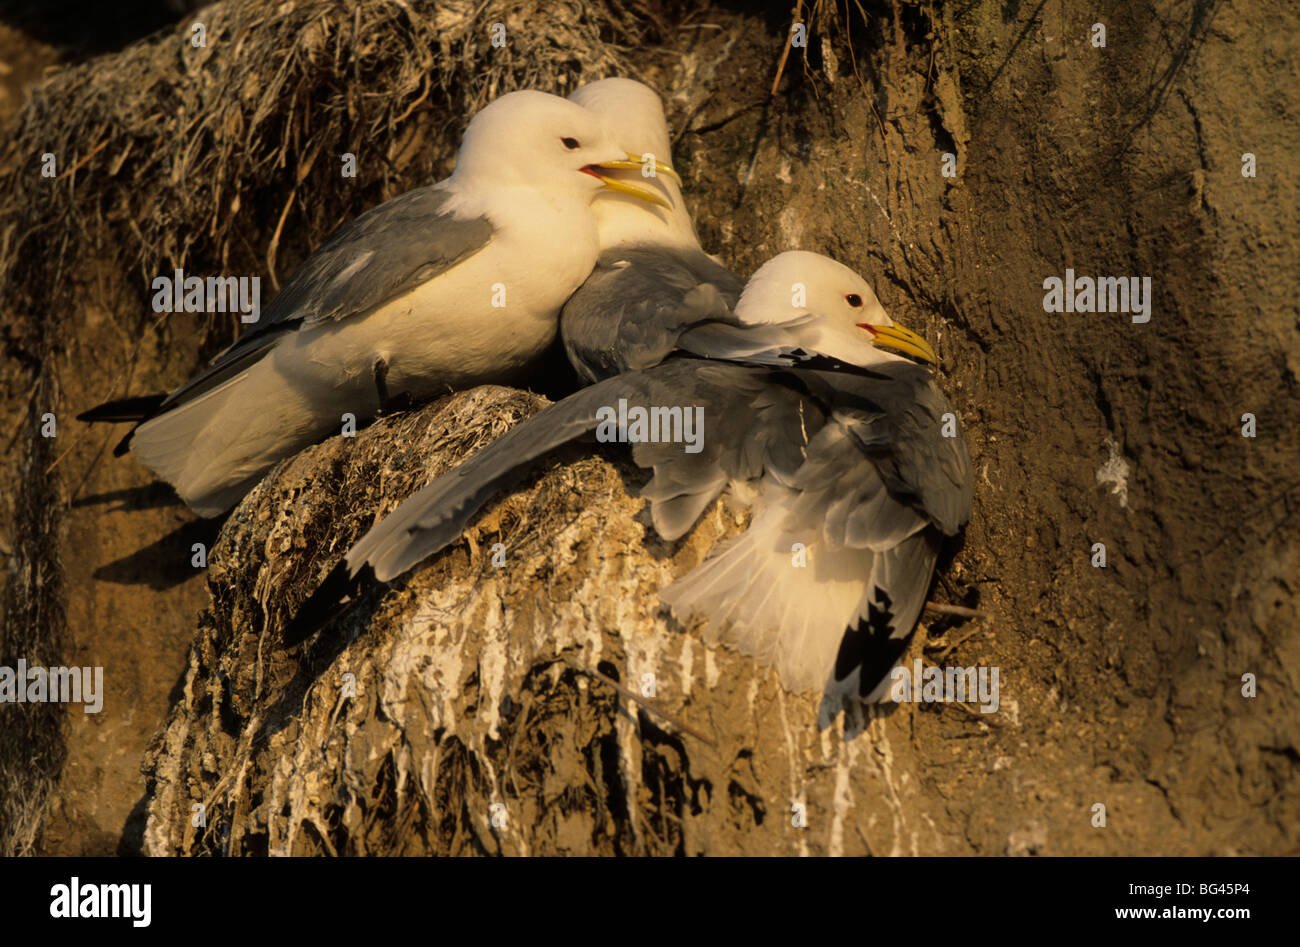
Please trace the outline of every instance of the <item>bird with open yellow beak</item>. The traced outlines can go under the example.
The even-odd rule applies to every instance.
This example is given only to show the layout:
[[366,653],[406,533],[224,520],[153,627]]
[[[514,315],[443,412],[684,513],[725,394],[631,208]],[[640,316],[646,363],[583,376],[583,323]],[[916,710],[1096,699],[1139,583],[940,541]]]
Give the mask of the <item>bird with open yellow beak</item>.
[[[454,173],[442,182],[407,192],[359,215],[306,258],[248,331],[193,379],[169,394],[109,402],[82,415],[83,421],[136,421],[117,453],[129,451],[174,488],[191,509],[207,517],[228,511],[277,461],[324,437],[346,433],[387,407],[489,382],[507,383],[518,378],[555,338],[561,305],[592,271],[601,246],[591,202],[608,191],[629,196],[652,214],[669,203],[658,189],[629,179],[625,172],[648,166],[617,143],[603,119],[579,105],[543,92],[525,91],[503,95],[475,115],[465,131]],[[676,177],[668,162],[648,161],[652,174]],[[366,155],[361,154],[360,180],[366,179]]]

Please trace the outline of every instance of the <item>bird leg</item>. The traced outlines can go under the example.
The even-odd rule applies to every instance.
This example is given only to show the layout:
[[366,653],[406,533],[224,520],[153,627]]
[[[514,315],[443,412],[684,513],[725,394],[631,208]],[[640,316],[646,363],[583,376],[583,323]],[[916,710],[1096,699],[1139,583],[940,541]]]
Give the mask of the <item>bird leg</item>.
[[372,368],[373,376],[378,396],[379,403],[378,416],[384,416],[409,409],[412,403],[410,392],[403,392],[390,397],[387,381],[388,363],[382,358],[376,358]]

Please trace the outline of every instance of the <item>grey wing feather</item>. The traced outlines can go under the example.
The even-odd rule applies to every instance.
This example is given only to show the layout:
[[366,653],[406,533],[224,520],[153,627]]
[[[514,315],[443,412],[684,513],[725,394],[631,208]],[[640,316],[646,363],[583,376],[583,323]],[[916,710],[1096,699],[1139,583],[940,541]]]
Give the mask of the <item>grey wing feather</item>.
[[524,420],[454,469],[425,486],[374,527],[347,553],[347,564],[353,576],[369,563],[379,581],[388,581],[455,540],[478,510],[510,479],[529,463],[566,443],[591,435],[601,423],[600,408],[614,408],[622,398],[631,406],[705,406],[702,451],[687,454],[682,443],[639,443],[633,446],[633,461],[655,473],[643,494],[650,500],[657,529],[669,540],[683,533],[729,479],[755,479],[767,469],[789,478],[799,466],[807,430],[819,427],[822,416],[806,408],[799,394],[764,383],[764,370],[677,358],[643,372],[628,372],[584,389]]
[[267,308],[270,322],[298,318],[309,324],[363,314],[446,271],[488,245],[495,229],[486,217],[461,217],[445,208],[453,194],[440,184],[411,190],[367,211],[337,232],[299,267],[293,277]]
[[620,397],[644,401],[664,397],[680,384],[675,371],[665,371],[659,376],[643,373],[629,373],[581,390],[519,423],[451,471],[444,474],[407,499],[358,541],[347,554],[347,563],[353,576],[369,563],[379,581],[388,581],[455,540],[478,510],[509,480],[531,462],[558,447],[592,433],[600,423],[599,409],[616,404]]
[[[811,477],[838,477],[848,489],[853,481],[847,472],[862,463],[870,463],[891,494],[922,514],[946,535],[955,535],[970,517],[973,494],[973,478],[966,444],[958,431],[954,437],[943,436],[944,415],[953,410],[925,370],[908,364],[877,372],[849,373],[796,369],[789,373],[831,408],[837,423],[846,433],[858,460],[842,445],[836,454],[802,472],[810,489],[819,486]],[[873,517],[867,513],[849,511],[844,515],[845,543],[858,547]],[[902,523],[888,519],[879,522],[900,527]],[[871,498],[864,494],[861,503]]]
[[812,356],[790,338],[790,330],[813,320],[814,314],[808,314],[779,324],[735,326],[720,322],[712,322],[697,326],[682,335],[678,344],[682,350],[704,357],[716,359],[743,361],[753,365],[782,366],[794,364]]
[[159,409],[160,413],[195,398],[232,377],[263,356],[280,336],[306,326],[366,313],[446,271],[488,245],[494,228],[486,217],[460,217],[445,208],[451,194],[438,184],[406,192],[369,210],[339,230],[301,264],[287,283],[263,311],[259,324],[218,355],[203,372],[167,397]]
[[701,449],[695,453],[685,452],[682,444],[664,441],[635,443],[632,458],[638,466],[654,469],[654,476],[641,494],[652,502],[652,517],[657,531],[667,540],[674,540],[689,530],[704,509],[730,481],[754,481],[766,474],[788,483],[803,463],[807,440],[824,425],[825,415],[808,397],[790,388],[770,383],[767,369],[689,359],[679,359],[665,364],[681,374],[669,397],[668,404],[698,404],[704,409]]
[[347,554],[346,561],[353,576],[369,563],[379,581],[388,581],[454,541],[479,509],[509,480],[533,460],[593,430],[597,423],[595,412],[603,402],[603,394],[596,387],[584,389],[524,420],[455,468],[442,475],[404,501],[360,539]]
[[731,311],[743,287],[743,281],[698,250],[648,246],[606,251],[585,283],[573,294],[561,313],[561,333],[569,359],[588,384],[627,371],[641,370],[660,363],[677,347],[679,338],[691,327],[713,320],[735,322]]

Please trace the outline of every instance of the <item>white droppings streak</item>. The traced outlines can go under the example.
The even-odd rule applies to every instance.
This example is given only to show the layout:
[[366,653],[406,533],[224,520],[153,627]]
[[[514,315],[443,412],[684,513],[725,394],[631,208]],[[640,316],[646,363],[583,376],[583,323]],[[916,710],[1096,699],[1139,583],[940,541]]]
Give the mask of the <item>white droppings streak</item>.
[[[894,758],[886,730],[885,721],[873,713],[868,731],[872,734],[876,760],[881,777],[881,783],[888,791],[886,799],[890,807],[893,824],[893,834],[890,855],[895,857],[907,854],[902,845],[906,827],[903,812],[903,804],[898,792],[898,784],[894,778],[893,767]],[[919,851],[916,836],[913,832],[910,841],[911,854],[918,855]]]
[[500,721],[500,705],[505,694],[506,682],[508,635],[497,601],[494,597],[491,612],[485,621],[484,641],[479,657],[480,681],[483,698],[479,703],[479,711],[491,739],[496,740],[500,739],[498,728]]
[[863,713],[861,705],[853,702],[836,723],[837,751],[836,770],[832,804],[832,819],[828,851],[833,858],[843,856],[843,839],[845,820],[854,803],[852,788],[852,777],[858,756],[858,741],[846,739],[846,718],[851,712],[859,722]]
[[804,231],[803,220],[804,215],[792,205],[788,205],[780,214],[778,218],[778,224],[781,241],[783,246],[801,246],[803,242]]
[[690,697],[693,683],[694,659],[693,638],[689,635],[681,635],[681,648],[679,656],[680,678],[683,698]]
[[[721,676],[721,672],[717,664],[715,653],[712,648],[705,648],[705,676],[706,684],[709,689],[713,689],[717,684]],[[750,703],[752,704],[753,697],[751,693]]]
[[1124,459],[1119,445],[1112,437],[1107,437],[1105,444],[1109,453],[1108,460],[1095,473],[1096,482],[1101,485],[1110,487],[1110,493],[1118,497],[1121,508],[1128,508],[1128,487],[1127,482],[1130,470],[1128,463]]
[[901,244],[903,241],[901,235],[889,214],[871,189],[865,182],[857,181],[846,176],[846,180],[867,191],[870,198],[880,211],[887,221],[896,240]]
[[[776,692],[780,714],[780,721],[787,753],[790,805],[785,806],[785,818],[790,818],[791,805],[795,802],[804,802],[806,811],[806,801],[800,786],[800,774],[797,768],[800,755],[796,750],[794,734],[790,726],[785,703],[784,691],[778,687]],[[808,857],[807,834],[810,828],[796,829],[798,854],[802,857]]]

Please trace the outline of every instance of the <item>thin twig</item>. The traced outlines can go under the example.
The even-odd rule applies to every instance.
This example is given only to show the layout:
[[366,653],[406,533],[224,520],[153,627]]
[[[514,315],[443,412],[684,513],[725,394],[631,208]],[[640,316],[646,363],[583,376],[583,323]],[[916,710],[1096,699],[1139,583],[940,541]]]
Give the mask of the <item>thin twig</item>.
[[283,226],[296,196],[297,186],[295,185],[291,190],[285,204],[270,242],[267,249],[266,258],[267,269],[275,292],[279,292],[280,286],[276,273],[276,260],[279,242]]
[[686,117],[680,129],[670,144],[670,151],[675,151],[677,146],[680,141],[689,130],[690,123],[711,100],[714,94],[710,92],[696,105]]
[[785,45],[779,61],[776,75],[770,91],[770,96],[774,97],[777,93],[778,87],[792,46],[793,26],[801,21],[803,0],[797,0],[794,12],[794,21],[791,25],[791,29],[787,31],[787,35]]
[[55,181],[61,180],[85,166],[95,155],[109,144],[111,139],[106,138],[98,145],[70,168],[59,174]]
[[[947,655],[971,638],[980,633],[985,629],[981,626],[977,626],[976,628],[954,641],[945,644],[936,654],[936,658],[941,660],[947,657]],[[934,642],[937,644],[942,644],[946,641],[946,637]]]
[[989,715],[982,711],[977,709],[966,702],[960,701],[945,701],[947,703],[957,707],[979,720],[994,728],[1000,728],[1004,726],[1001,722],[997,722],[991,719]]
[[51,463],[47,466],[44,472],[47,476],[77,445],[74,443],[67,448]]
[[942,614],[946,614],[980,620],[987,620],[991,618],[990,613],[980,610],[960,606],[931,602],[927,601],[924,606],[926,610]]
[[560,657],[574,670],[594,677],[605,683],[622,695],[650,713],[661,718],[680,730],[692,736],[711,747],[716,747],[715,742],[702,734],[613,680],[599,671],[583,667],[566,655]]

